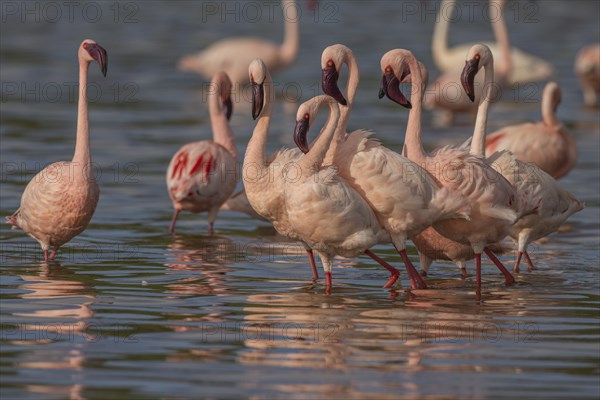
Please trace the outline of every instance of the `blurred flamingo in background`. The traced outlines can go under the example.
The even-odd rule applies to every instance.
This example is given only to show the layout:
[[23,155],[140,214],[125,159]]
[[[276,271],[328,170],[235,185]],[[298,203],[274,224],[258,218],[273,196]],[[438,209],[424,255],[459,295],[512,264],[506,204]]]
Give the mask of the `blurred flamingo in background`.
[[587,46],[580,50],[576,57],[575,66],[575,71],[580,83],[580,85],[584,95],[584,101],[585,105],[591,107],[597,105],[597,97],[600,92],[600,43]]
[[544,89],[541,108],[543,121],[534,123],[527,123],[505,127],[489,135],[485,142],[485,152],[488,157],[495,152],[501,150],[507,150],[513,153],[517,159],[526,162],[532,162],[555,178],[564,177],[574,166],[577,159],[577,147],[572,135],[556,117],[556,110],[561,100],[561,92],[559,86],[554,82],[549,82]]
[[248,65],[256,58],[261,58],[269,70],[273,72],[289,66],[296,58],[299,47],[299,18],[297,6],[294,0],[282,0],[281,5],[285,31],[283,44],[279,45],[259,38],[249,37],[240,37],[221,40],[213,44],[199,53],[186,56],[181,59],[178,65],[181,70],[198,73],[208,79],[219,71],[224,71],[228,74],[236,88],[248,82]]
[[173,156],[167,169],[166,180],[167,186],[174,208],[173,216],[169,232],[174,232],[177,217],[181,210],[191,211],[195,213],[208,211],[209,235],[213,234],[213,226],[220,206],[227,200],[234,190],[237,182],[238,155],[229,121],[232,111],[232,105],[231,96],[232,84],[226,73],[220,72],[213,77],[211,84],[211,89],[208,95],[209,111],[213,137],[213,141],[199,141],[186,144]]
[[[59,248],[86,229],[94,213],[99,197],[99,186],[92,172],[89,138],[87,87],[88,70],[90,62],[97,61],[102,73],[106,77],[107,69],[107,52],[92,39],[85,39],[78,49],[79,71],[79,91],[76,142],[74,155],[71,162],[65,161],[56,162],[43,169],[28,183],[21,198],[20,208],[5,220],[16,229],[21,229],[37,241],[43,249],[45,261],[53,260]],[[51,255],[47,253],[52,248]]]

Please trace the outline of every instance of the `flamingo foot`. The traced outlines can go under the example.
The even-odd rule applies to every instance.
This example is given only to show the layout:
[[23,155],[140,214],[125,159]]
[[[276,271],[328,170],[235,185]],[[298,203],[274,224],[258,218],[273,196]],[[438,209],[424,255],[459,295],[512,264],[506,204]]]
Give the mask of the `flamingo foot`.
[[60,246],[55,246],[51,253],[50,252],[49,260],[54,260],[59,247]]
[[169,229],[169,233],[174,233],[175,231],[175,227],[178,215],[180,211],[179,209],[175,209],[173,215],[171,223]]
[[332,274],[331,272],[327,272],[325,273],[326,281],[326,294],[327,296],[331,295],[332,281]]
[[311,249],[307,249],[306,251],[309,259],[309,263],[311,267],[312,271],[312,279],[313,283],[316,283],[319,278],[317,269],[316,264],[314,258],[313,250]]
[[421,269],[420,274],[422,277],[427,277],[428,273],[426,272],[428,271],[422,270]]
[[486,254],[503,274],[505,278],[505,281],[506,285],[510,285],[514,283],[515,279],[494,254],[492,251],[491,251],[486,247],[484,247],[484,251]]
[[529,253],[525,251],[525,256],[528,266],[528,271],[530,272],[537,269],[532,262],[528,254]]
[[400,274],[398,270],[382,259],[369,250],[366,250],[364,253],[373,259],[385,268],[390,272],[391,276],[383,287],[384,288],[389,288],[393,286],[396,282],[400,276]]
[[519,267],[520,263],[523,253],[524,252],[518,252],[517,258],[513,267],[513,272],[518,273],[520,272],[520,268]]
[[398,251],[401,256],[406,267],[407,273],[409,277],[411,284],[412,289],[427,289],[427,285],[410,260],[407,254],[405,249]]

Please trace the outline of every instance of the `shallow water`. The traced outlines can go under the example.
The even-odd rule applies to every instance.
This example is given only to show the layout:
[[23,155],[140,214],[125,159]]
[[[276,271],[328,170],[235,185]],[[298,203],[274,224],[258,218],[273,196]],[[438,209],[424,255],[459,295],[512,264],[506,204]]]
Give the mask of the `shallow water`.
[[[176,71],[176,59],[223,37],[248,34],[279,39],[282,31],[279,13],[270,24],[267,12],[255,23],[246,3],[239,3],[240,23],[235,24],[235,14],[213,15],[198,2],[95,2],[87,11],[62,9],[61,18],[41,3],[26,3],[39,14],[27,14],[22,2],[3,2],[0,43],[2,94],[1,120],[1,215],[8,215],[18,207],[19,197],[32,175],[50,162],[71,157],[74,142],[76,103],[69,90],[77,80],[76,47],[84,37],[94,38],[109,51],[109,70],[105,80],[92,65],[89,79],[97,93],[90,105],[92,152],[103,193],[89,229],[63,248],[55,263],[44,264],[36,242],[2,224],[1,310],[2,398],[235,397],[266,398],[470,398],[499,397],[596,398],[599,394],[599,216],[599,110],[584,109],[571,66],[579,47],[598,40],[598,3],[545,1],[508,3],[510,36],[515,45],[554,63],[564,96],[558,114],[576,137],[579,153],[578,165],[560,183],[587,204],[586,209],[572,217],[561,231],[530,247],[539,270],[517,274],[517,284],[507,288],[490,263],[484,264],[483,301],[476,302],[472,277],[462,282],[454,265],[440,263],[431,268],[428,291],[382,290],[388,274],[369,259],[337,260],[334,269],[334,293],[327,298],[322,285],[312,286],[302,247],[278,238],[268,225],[231,212],[220,213],[214,238],[206,236],[206,216],[181,214],[176,236],[166,234],[172,211],[163,178],[170,157],[183,143],[210,137],[205,100],[207,88],[196,76]],[[321,49],[338,41],[354,49],[363,75],[350,128],[372,128],[389,147],[400,149],[407,112],[386,100],[377,100],[380,56],[393,47],[408,47],[434,71],[429,48],[434,16],[413,14],[410,7],[434,9],[437,3],[381,2],[321,2],[318,16],[305,10],[301,22],[301,52],[295,65],[275,76],[280,102],[274,118],[269,150],[292,145],[291,135],[297,100],[305,100],[319,91]],[[492,109],[491,130],[513,123],[539,119],[539,99],[543,83],[511,91]],[[426,113],[424,138],[428,148],[466,140],[471,130],[468,116],[449,129],[435,126],[432,114]],[[469,23],[464,12],[461,23],[451,26],[451,43],[491,39],[491,31],[476,7],[475,22]],[[242,99],[234,104],[233,128],[242,152],[254,125]],[[377,246],[376,251],[394,265],[402,265],[391,246]],[[415,263],[419,258],[411,245],[408,252]],[[513,254],[501,258],[510,265]]]

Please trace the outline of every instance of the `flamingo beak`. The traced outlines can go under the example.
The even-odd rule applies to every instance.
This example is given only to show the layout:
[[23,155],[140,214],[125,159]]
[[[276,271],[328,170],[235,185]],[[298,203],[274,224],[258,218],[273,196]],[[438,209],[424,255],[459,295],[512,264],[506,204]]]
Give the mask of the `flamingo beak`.
[[400,82],[391,69],[383,75],[382,80],[382,84],[380,90],[379,97],[380,99],[385,95],[391,100],[401,105],[406,108],[411,109],[412,107],[410,102],[403,94],[400,89]]
[[479,59],[473,59],[465,62],[465,65],[461,74],[461,83],[466,93],[471,101],[474,102],[475,95],[474,84],[474,78],[477,73],[479,68]]
[[307,135],[309,128],[309,122],[308,118],[304,118],[298,121],[297,121],[295,126],[294,133],[294,141],[298,148],[305,154],[310,150],[307,141]]
[[226,113],[226,117],[229,122],[230,119],[232,114],[233,108],[232,101],[230,96],[227,96],[223,101],[223,107],[225,107]]
[[332,97],[343,106],[347,106],[347,101],[343,96],[338,86],[338,81],[339,75],[334,65],[329,66],[322,70],[322,89],[324,93]]
[[253,81],[252,80],[251,86],[252,84],[252,116],[255,121],[259,116],[263,108],[264,104],[264,86],[263,88],[264,83],[259,84]]
[[108,61],[107,58],[107,53],[105,49],[96,43],[89,43],[86,49],[92,58],[97,61],[100,67],[102,73],[106,78]]

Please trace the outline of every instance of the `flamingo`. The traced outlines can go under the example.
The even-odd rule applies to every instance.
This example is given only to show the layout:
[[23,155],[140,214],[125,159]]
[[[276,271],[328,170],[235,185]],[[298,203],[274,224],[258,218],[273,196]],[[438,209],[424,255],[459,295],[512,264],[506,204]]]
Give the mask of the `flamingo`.
[[282,0],[281,5],[284,17],[285,34],[283,44],[279,45],[259,38],[249,37],[243,37],[224,39],[213,44],[199,53],[186,56],[179,61],[179,68],[184,71],[195,72],[208,79],[221,70],[225,71],[230,77],[236,88],[248,82],[248,65],[256,58],[261,58],[270,71],[275,71],[286,68],[295,60],[299,47],[299,32],[298,25],[299,19],[297,7],[294,0]]
[[[39,243],[43,251],[45,261],[53,260],[60,246],[68,242],[86,229],[95,211],[99,196],[99,186],[92,172],[89,138],[87,91],[88,70],[90,62],[97,61],[102,73],[106,77],[107,69],[107,51],[93,40],[85,39],[78,48],[80,94],[78,101],[77,129],[75,150],[72,161],[59,161],[48,166],[38,173],[27,185],[22,195],[19,209],[6,219],[13,229],[21,229]],[[49,256],[47,252],[52,248]]]
[[600,92],[600,43],[587,46],[580,50],[576,57],[575,66],[575,72],[579,80],[581,88],[583,92],[585,105],[591,107],[597,105],[597,97]]
[[[297,112],[294,138],[297,145],[305,154],[297,160],[296,165],[300,172],[297,179],[287,181],[285,185],[285,198],[290,224],[296,235],[316,251],[321,258],[326,277],[327,294],[330,294],[332,282],[332,264],[335,254],[350,258],[365,253],[382,262],[369,249],[379,242],[389,242],[389,235],[381,225],[367,202],[342,178],[336,172],[336,167],[332,165],[323,165],[324,158],[333,138],[340,114],[339,107],[336,100],[329,96],[322,95],[312,98],[301,105]],[[308,148],[306,136],[320,108],[325,105],[329,106],[329,116],[326,124],[311,149]],[[381,264],[393,274],[386,287],[393,285],[398,276],[396,270],[385,262]]]
[[[388,52],[381,58],[381,68],[383,75],[382,93],[401,105],[410,104],[399,89],[399,84],[409,72],[413,85],[413,99],[415,104],[409,114],[404,152],[407,157],[424,167],[440,185],[463,195],[466,201],[471,207],[471,220],[451,219],[436,222],[433,226],[440,234],[456,242],[471,246],[475,255],[477,292],[479,296],[481,285],[481,253],[485,252],[504,275],[506,284],[512,284],[515,280],[487,246],[500,241],[507,236],[521,209],[521,202],[511,184],[481,158],[471,155],[465,146],[440,148],[430,155],[424,151],[421,140],[421,118],[423,93],[425,86],[417,60],[409,50],[396,49]],[[469,74],[478,67],[479,62],[485,66],[485,95],[479,106],[487,109],[493,78],[489,72],[493,66],[492,53],[481,46],[481,52],[469,52],[467,64]],[[482,123],[478,115],[476,126]]]
[[519,160],[534,163],[547,173],[557,179],[564,176],[574,167],[577,157],[577,151],[576,144],[571,134],[556,117],[556,111],[561,99],[561,92],[559,86],[554,82],[549,82],[544,88],[541,107],[543,119],[541,122],[520,124],[505,127],[489,135],[485,142],[485,150],[487,157],[499,150],[510,150]]
[[210,118],[213,137],[213,141],[200,141],[189,143],[181,147],[172,158],[167,169],[166,180],[168,191],[173,204],[174,211],[169,231],[174,232],[177,218],[181,210],[185,210],[196,213],[208,211],[209,236],[213,234],[213,227],[219,208],[229,197],[235,189],[237,178],[238,155],[231,128],[228,122],[232,112],[232,104],[230,96],[232,87],[232,83],[225,72],[219,72],[213,78],[211,84],[212,89],[208,96]]
[[[527,246],[533,241],[546,236],[555,231],[573,214],[583,209],[584,205],[569,192],[561,188],[555,179],[535,164],[520,160],[518,156],[507,150],[502,150],[489,156],[487,161],[511,183],[521,198],[540,199],[535,207],[535,212],[527,212],[520,216],[513,225],[510,234],[518,246],[518,255],[512,271],[518,272],[521,259],[524,254],[530,271],[535,268],[527,252]],[[487,107],[479,107],[477,120],[482,122],[477,125],[473,135],[470,152],[475,156],[484,157],[487,150],[485,146],[485,134],[487,122],[487,114],[480,117],[479,113],[488,113]],[[473,86],[473,74],[483,67],[481,65],[473,66],[467,63],[463,81],[465,91],[471,96],[474,91]],[[545,110],[556,108],[550,106],[548,97],[554,99],[558,89],[557,84],[549,83],[546,88],[544,95]],[[484,45],[474,45],[470,53],[477,55],[486,49]],[[523,128],[524,136],[535,133],[535,129],[527,129]]]
[[[436,221],[446,218],[466,217],[462,196],[450,193],[447,189],[440,189],[427,172],[408,159],[383,146],[371,137],[374,133],[363,130],[358,130],[347,134],[346,129],[349,116],[354,100],[359,80],[358,66],[351,50],[344,45],[336,44],[325,49],[322,55],[322,84],[324,93],[331,95],[340,103],[341,117],[335,132],[335,137],[326,156],[326,163],[331,159],[337,167],[339,175],[368,202],[383,226],[388,232],[394,246],[402,258],[413,288],[426,288],[425,284],[407,255],[405,242],[409,237],[419,233]],[[348,67],[348,81],[345,98],[337,85],[340,69],[345,63]],[[399,274],[393,272],[390,281]]]
[[[505,79],[508,85],[514,85],[547,80],[553,73],[552,65],[538,57],[526,53],[514,47],[510,48],[510,58],[506,59],[501,58],[502,52],[502,47],[508,45],[508,34],[504,20],[504,9],[505,0],[495,0],[495,11],[488,14],[498,16],[492,19],[492,26],[498,43],[485,43],[488,47],[496,60],[504,60],[496,66],[496,73],[509,72]],[[445,73],[457,70],[456,66],[464,63],[464,56],[473,44],[465,44],[448,48],[448,42],[449,18],[444,17],[452,14],[455,7],[456,0],[442,0],[441,6],[433,36],[432,47],[433,59],[439,70]],[[505,64],[510,59],[510,65]],[[490,5],[494,4],[493,0]]]

